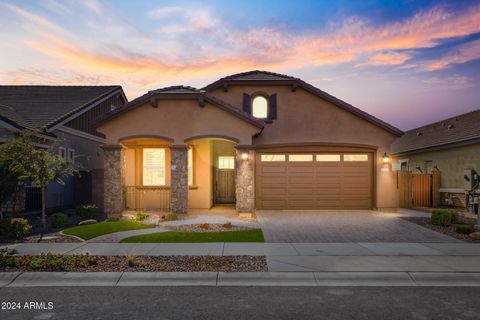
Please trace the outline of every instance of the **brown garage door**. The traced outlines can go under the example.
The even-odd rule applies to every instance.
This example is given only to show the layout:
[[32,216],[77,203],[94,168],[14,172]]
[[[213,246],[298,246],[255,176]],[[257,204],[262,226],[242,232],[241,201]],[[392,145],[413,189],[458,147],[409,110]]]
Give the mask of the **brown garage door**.
[[370,209],[372,205],[372,153],[342,153],[332,154],[310,153],[284,153],[266,154],[258,153],[256,161],[256,209]]

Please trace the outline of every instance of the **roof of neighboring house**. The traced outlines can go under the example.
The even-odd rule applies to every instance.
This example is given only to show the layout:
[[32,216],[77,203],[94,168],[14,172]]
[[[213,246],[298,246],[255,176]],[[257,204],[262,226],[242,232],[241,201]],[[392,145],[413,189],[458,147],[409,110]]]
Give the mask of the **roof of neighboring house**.
[[392,154],[398,154],[425,151],[432,148],[446,147],[478,139],[480,139],[480,110],[476,110],[471,112],[460,115],[408,131],[394,142],[391,147]]
[[105,97],[117,91],[123,93],[121,86],[45,86],[29,85],[27,86],[0,86],[0,117],[4,119],[8,122],[20,128],[31,129],[47,129]]
[[325,92],[302,80],[291,76],[265,71],[256,70],[232,75],[220,79],[204,87],[202,90],[211,91],[224,85],[234,84],[257,83],[256,81],[271,84],[279,84],[294,85],[300,87],[305,90],[324,99],[345,110],[350,112],[391,133],[398,136],[400,136],[404,133],[399,129],[339,99]]
[[102,116],[96,123],[97,126],[130,110],[146,103],[156,103],[156,98],[173,98],[182,96],[184,97],[188,97],[192,99],[198,99],[200,105],[205,101],[206,101],[260,128],[264,126],[264,121],[258,119],[226,102],[204,91],[188,86],[177,85],[158,89],[150,91],[143,95],[114,110],[111,111]]

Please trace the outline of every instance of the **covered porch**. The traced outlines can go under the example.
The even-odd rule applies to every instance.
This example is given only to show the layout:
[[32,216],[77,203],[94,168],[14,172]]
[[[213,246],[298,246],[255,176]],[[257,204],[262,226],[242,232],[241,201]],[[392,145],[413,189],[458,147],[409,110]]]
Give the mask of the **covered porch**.
[[[237,152],[235,148],[237,141],[223,137],[204,137],[187,140],[183,149],[172,145],[169,139],[158,137],[134,137],[121,140],[124,177],[123,190],[124,210],[156,212],[176,211],[172,206],[171,192],[172,186],[172,177],[177,172],[183,173],[186,165],[188,188],[187,203],[187,210],[207,210],[217,205],[235,205],[236,201],[236,158]],[[182,160],[186,152],[186,164],[184,165]],[[172,154],[178,157],[173,160]],[[171,162],[175,160],[175,165]],[[181,188],[184,183],[180,183]]]

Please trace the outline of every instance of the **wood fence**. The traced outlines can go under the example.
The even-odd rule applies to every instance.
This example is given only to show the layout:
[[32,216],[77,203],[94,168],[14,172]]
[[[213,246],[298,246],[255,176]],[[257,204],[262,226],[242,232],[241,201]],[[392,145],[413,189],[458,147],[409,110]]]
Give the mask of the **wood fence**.
[[418,207],[438,207],[440,204],[440,195],[439,191],[440,187],[440,181],[441,173],[438,171],[434,171],[430,174],[415,174],[411,172],[397,171],[395,173],[399,199],[399,207],[405,208]]
[[124,189],[125,208],[128,210],[148,210],[165,211],[169,211],[170,207],[170,187],[160,187],[138,186],[125,186]]

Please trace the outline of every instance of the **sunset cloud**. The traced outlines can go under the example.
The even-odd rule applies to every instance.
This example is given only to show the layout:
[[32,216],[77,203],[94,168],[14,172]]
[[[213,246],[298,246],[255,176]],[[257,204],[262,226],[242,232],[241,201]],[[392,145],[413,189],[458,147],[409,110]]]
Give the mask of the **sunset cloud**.
[[[480,40],[463,43],[442,56],[423,61],[415,60],[416,50],[435,47],[446,40],[467,36],[480,32],[480,5],[474,5],[459,11],[452,11],[444,7],[425,8],[402,20],[375,22],[361,15],[355,15],[328,23],[320,30],[308,28],[296,30],[273,23],[265,25],[248,24],[240,27],[209,7],[193,8],[174,5],[152,8],[129,19],[115,11],[115,6],[92,0],[76,3],[89,16],[78,20],[76,30],[69,24],[61,23],[29,8],[7,2],[0,2],[0,6],[8,10],[24,26],[17,45],[25,47],[33,54],[39,54],[50,62],[54,68],[68,69],[75,80],[104,81],[111,79],[122,81],[130,92],[138,92],[159,84],[219,76],[227,73],[255,69],[287,70],[312,67],[327,67],[343,65],[362,68],[392,66],[399,70],[415,72],[435,71],[480,58]],[[47,0],[41,4],[49,12],[75,20],[76,9],[56,0]],[[11,81],[28,83],[28,78],[42,81],[37,75],[37,65],[29,69],[7,70],[6,77]],[[59,82],[66,82],[65,77],[59,77]]]

